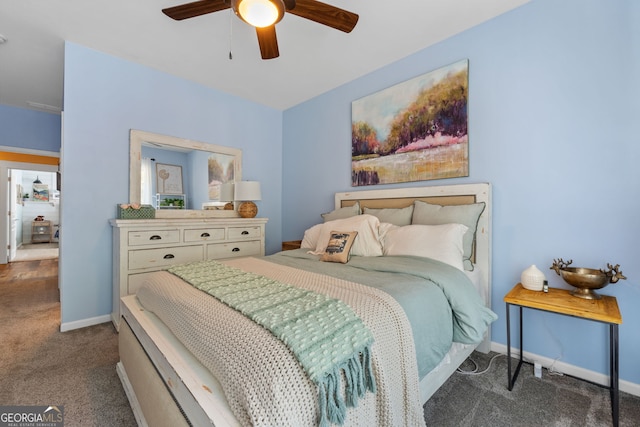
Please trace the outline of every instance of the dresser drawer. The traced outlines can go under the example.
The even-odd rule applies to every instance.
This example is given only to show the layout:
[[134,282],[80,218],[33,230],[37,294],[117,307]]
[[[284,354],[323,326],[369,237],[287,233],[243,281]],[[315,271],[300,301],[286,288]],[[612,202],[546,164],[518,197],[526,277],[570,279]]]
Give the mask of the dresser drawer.
[[260,238],[261,236],[261,227],[228,227],[228,239],[231,240],[237,239]]
[[224,240],[225,236],[225,228],[204,228],[202,229],[188,229],[184,230],[184,242],[196,242],[207,241]]
[[194,246],[172,247],[168,248],[148,249],[135,250],[129,251],[128,257],[129,269],[132,270],[157,267],[156,268],[194,261],[204,260],[203,245],[196,245]]
[[128,246],[149,245],[172,243],[178,243],[180,238],[180,234],[178,229],[172,229],[170,230],[162,230],[140,231],[130,231],[128,234]]
[[207,245],[207,260],[238,257],[251,256],[257,256],[261,255],[261,241],[258,240],[254,241],[248,241],[227,243],[211,244]]

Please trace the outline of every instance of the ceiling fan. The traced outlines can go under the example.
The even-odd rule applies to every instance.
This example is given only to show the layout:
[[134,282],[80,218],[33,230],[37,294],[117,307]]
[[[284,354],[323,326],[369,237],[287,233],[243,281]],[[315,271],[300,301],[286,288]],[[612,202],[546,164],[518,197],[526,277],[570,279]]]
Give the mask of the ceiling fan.
[[260,48],[262,59],[272,59],[279,56],[275,26],[283,17],[285,12],[293,14],[347,33],[351,32],[357,23],[359,15],[315,0],[202,0],[163,9],[162,12],[169,17],[176,20],[181,20],[224,10],[231,8],[242,20],[255,27]]

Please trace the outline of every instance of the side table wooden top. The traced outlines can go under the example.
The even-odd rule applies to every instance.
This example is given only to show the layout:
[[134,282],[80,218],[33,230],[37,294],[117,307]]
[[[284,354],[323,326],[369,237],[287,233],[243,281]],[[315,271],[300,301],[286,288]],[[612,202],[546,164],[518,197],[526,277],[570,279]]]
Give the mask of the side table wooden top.
[[549,288],[547,293],[540,291],[533,291],[526,289],[518,282],[510,292],[505,295],[504,302],[515,305],[537,309],[608,323],[622,324],[622,319],[616,298],[612,296],[602,295],[602,298],[598,300],[590,300],[577,297],[571,295],[569,290],[554,288]]

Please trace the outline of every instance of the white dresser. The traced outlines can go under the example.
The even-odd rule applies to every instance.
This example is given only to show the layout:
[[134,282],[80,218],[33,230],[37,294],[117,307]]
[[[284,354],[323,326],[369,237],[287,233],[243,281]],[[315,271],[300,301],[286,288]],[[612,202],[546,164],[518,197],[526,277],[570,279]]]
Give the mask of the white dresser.
[[164,269],[174,264],[204,260],[252,256],[263,256],[265,252],[265,232],[266,218],[226,218],[222,219],[202,218],[200,219],[168,219],[126,220],[114,219],[110,221],[113,228],[113,301],[111,318],[115,327],[119,330],[120,312],[120,297],[130,294],[134,295],[148,273]]

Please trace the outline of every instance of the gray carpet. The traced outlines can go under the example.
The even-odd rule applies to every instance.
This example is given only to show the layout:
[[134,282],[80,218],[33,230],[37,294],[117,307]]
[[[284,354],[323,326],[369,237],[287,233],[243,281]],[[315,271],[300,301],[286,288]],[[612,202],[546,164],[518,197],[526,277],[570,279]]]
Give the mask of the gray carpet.
[[63,333],[59,332],[60,324],[60,307],[57,283],[57,262],[53,260],[11,263],[8,269],[0,270],[0,340],[4,354],[0,359],[0,405],[63,405],[65,426],[135,426],[136,423],[115,369],[118,360],[117,335],[112,325],[108,323]]
[[[57,262],[53,260],[13,263],[10,268],[0,268],[0,340],[4,352],[0,362],[0,405],[64,405],[65,426],[136,426],[135,420],[115,369],[118,360],[117,335],[112,325],[108,323],[63,333],[59,332],[60,310],[57,282]],[[490,426],[611,426],[609,390],[569,377],[552,376],[545,370],[542,379],[534,378],[531,365],[524,365],[513,391],[509,392],[506,386],[506,357],[498,356],[487,373],[477,376],[454,374],[424,406],[425,419],[429,427]],[[640,426],[640,398],[621,392],[620,413],[620,426]],[[474,352],[473,357],[484,370],[489,364],[490,356]],[[466,361],[462,368],[472,369],[473,365]]]
[[[477,376],[454,374],[424,406],[425,419],[428,426],[448,427],[475,426],[508,427],[523,426],[553,426],[558,427],[611,426],[612,422],[609,389],[571,377],[552,375],[544,368],[541,380],[533,376],[533,365],[524,363],[512,391],[507,390],[507,358],[501,354],[493,362],[488,372]],[[640,425],[640,397],[620,392],[620,426],[629,427],[636,427]],[[483,354],[474,352],[471,357],[479,364],[479,370],[484,370],[489,364],[489,360],[497,353]],[[466,370],[473,370],[473,364],[468,361],[461,366]]]

